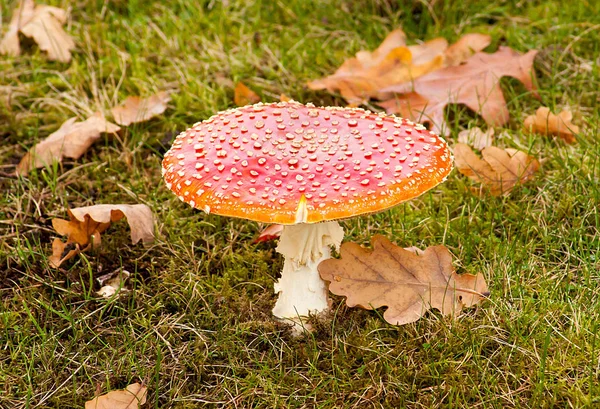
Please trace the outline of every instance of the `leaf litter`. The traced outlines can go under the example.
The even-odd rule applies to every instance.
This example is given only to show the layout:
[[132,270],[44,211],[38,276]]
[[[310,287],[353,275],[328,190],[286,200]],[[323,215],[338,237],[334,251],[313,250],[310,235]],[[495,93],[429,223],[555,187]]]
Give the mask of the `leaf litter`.
[[504,149],[493,146],[484,147],[482,151],[482,159],[477,156],[470,147],[462,143],[457,143],[453,148],[455,166],[460,173],[479,183],[489,190],[492,195],[497,196],[509,193],[514,187],[527,181],[533,179],[535,173],[539,168],[540,164],[539,161],[522,151],[510,148]]
[[553,135],[558,136],[568,143],[574,143],[576,140],[574,135],[579,133],[579,126],[572,124],[573,115],[571,111],[567,110],[563,110],[557,115],[551,112],[549,108],[545,107],[539,107],[534,115],[528,116],[524,121],[524,128],[527,132],[545,135]]
[[415,249],[406,250],[394,244],[382,235],[375,235],[372,239],[373,250],[366,249],[357,244],[349,242],[342,244],[340,251],[341,258],[325,260],[319,264],[318,269],[322,279],[330,282],[329,289],[332,293],[346,297],[346,304],[350,307],[359,306],[366,309],[388,308],[383,314],[384,320],[393,325],[403,325],[419,320],[431,307],[439,310],[442,314],[455,316],[464,308],[470,307],[478,303],[488,295],[488,287],[482,274],[456,274],[452,264],[452,256],[445,246],[436,246],[425,249],[421,254]]
[[34,0],[22,0],[14,11],[8,26],[8,30],[0,42],[0,54],[12,56],[17,56],[21,54],[20,44],[18,35],[21,28],[29,22],[33,16],[34,12],[35,4]]
[[533,64],[537,50],[521,54],[508,47],[501,47],[498,51],[492,54],[479,52],[472,56],[463,65],[447,67],[416,79],[410,83],[396,84],[381,90],[381,97],[386,100],[379,104],[389,113],[398,113],[405,117],[422,122],[430,122],[434,131],[447,136],[449,129],[444,117],[445,109],[448,104],[463,104],[483,117],[487,124],[497,126],[506,124],[509,118],[509,112],[500,85],[500,78],[509,76],[521,81],[527,90],[535,92]]
[[489,45],[492,37],[482,34],[468,34],[449,47],[446,38],[436,38],[422,44],[406,46],[406,34],[399,28],[390,33],[378,48],[372,52],[366,51],[359,51],[354,57],[347,60],[331,75],[308,83],[309,88],[315,90],[326,89],[330,92],[338,92],[352,105],[359,105],[378,95],[381,90],[392,85],[411,81],[438,69],[459,64],[475,52],[483,49]]
[[70,62],[72,57],[71,50],[75,48],[75,44],[73,40],[64,30],[62,26],[66,23],[68,15],[65,10],[57,7],[42,5],[35,5],[34,0],[23,0],[15,11],[9,25],[9,29],[0,43],[0,54],[14,56],[20,56],[21,50],[18,35],[19,32],[33,39],[43,51],[47,52],[49,59],[64,62]]
[[[106,120],[102,112],[97,112],[83,122],[77,122],[77,118],[71,118],[62,124],[60,128],[30,150],[23,158],[17,166],[16,173],[25,176],[34,168],[40,168],[50,164],[54,161],[60,161],[65,158],[77,159],[83,155],[103,133],[118,133],[122,128]],[[119,125],[126,126],[148,120],[164,112],[171,97],[169,91],[163,91],[146,98],[135,96],[128,97],[123,105],[112,108],[111,112],[115,120]]]
[[163,113],[167,109],[167,105],[171,98],[169,91],[163,91],[146,98],[142,98],[139,96],[131,96],[127,97],[122,106],[113,107],[111,111],[116,123],[122,126],[128,126],[134,123],[143,122]]
[[489,35],[478,33],[465,34],[451,46],[444,38],[437,38],[418,45],[406,46],[406,36],[400,28],[391,32],[375,51],[359,51],[354,57],[345,61],[332,75],[309,82],[308,87],[314,90],[326,89],[330,92],[338,92],[353,106],[366,103],[373,98],[380,100],[377,104],[381,106],[389,113],[398,114],[415,121],[428,123],[435,132],[447,135],[449,130],[444,118],[445,109],[448,104],[463,104],[482,116],[490,126],[505,125],[510,115],[499,83],[502,77],[509,76],[516,78],[537,97],[535,90],[533,64],[537,51],[533,50],[522,54],[508,47],[501,47],[494,53],[482,52],[492,42]]
[[59,238],[55,239],[52,246],[53,252],[49,259],[50,266],[57,268],[65,261],[84,251],[97,248],[101,245],[101,234],[113,223],[126,218],[131,230],[131,242],[136,245],[140,240],[147,244],[154,240],[154,216],[149,207],[143,204],[130,205],[126,204],[103,204],[98,205],[68,209],[70,221],[56,218],[52,220],[53,227],[60,235],[67,236],[67,242],[62,242]]
[[101,113],[97,112],[89,118],[81,122],[77,122],[77,118],[71,118],[64,122],[59,129],[37,144],[25,155],[17,166],[16,170],[17,174],[26,175],[31,170],[35,168],[40,168],[49,165],[54,161],[60,161],[65,158],[77,159],[82,156],[101,135],[103,133],[116,133],[122,128],[107,121]]

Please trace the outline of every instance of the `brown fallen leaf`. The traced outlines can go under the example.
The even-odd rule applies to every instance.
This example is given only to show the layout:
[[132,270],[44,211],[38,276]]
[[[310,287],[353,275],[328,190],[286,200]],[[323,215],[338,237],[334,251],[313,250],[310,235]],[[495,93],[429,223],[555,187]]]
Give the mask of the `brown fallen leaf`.
[[449,128],[445,123],[444,113],[446,105],[460,103],[479,113],[489,125],[496,126],[505,124],[508,120],[509,114],[499,81],[504,76],[509,76],[520,80],[528,90],[535,90],[534,81],[533,60],[538,51],[532,50],[525,54],[521,54],[507,47],[500,47],[499,51],[492,54],[478,52],[461,65],[448,67],[432,72],[409,83],[394,85],[381,90],[381,97],[395,93],[399,94],[379,104],[389,113],[399,113],[405,117],[432,123],[435,132],[447,135]]
[[319,264],[318,269],[322,279],[330,282],[329,289],[333,294],[346,296],[346,304],[350,307],[359,306],[366,309],[376,309],[384,306],[388,307],[383,316],[386,321],[393,325],[404,325],[415,321],[422,317],[429,308],[436,308],[444,315],[455,315],[465,308],[476,304],[488,295],[488,288],[482,274],[456,274],[452,264],[451,253],[443,246],[429,247],[419,255],[395,245],[382,235],[375,235],[372,239],[372,252],[354,243],[343,243],[340,250],[341,258],[325,260]]
[[476,181],[481,183],[490,190],[491,194],[496,196],[509,193],[517,184],[521,184],[533,178],[534,174],[538,169],[540,164],[536,159],[528,155],[524,152],[509,148],[504,150],[493,146],[486,147],[482,151],[483,160],[477,156],[470,147],[461,143],[457,143],[453,148],[455,163],[457,170],[464,175]]
[[71,50],[76,47],[73,39],[65,32],[62,26],[67,20],[67,12],[57,7],[43,5],[35,6],[33,14],[27,23],[21,26],[20,30],[25,36],[30,37],[35,41],[42,50],[47,52],[49,60],[56,60],[62,62],[68,62],[72,59]]
[[406,44],[406,35],[402,29],[399,28],[389,33],[377,49],[372,52],[365,50],[358,51],[355,55],[355,58],[348,59],[344,64],[352,65],[356,62],[360,64],[361,67],[369,68],[377,64],[387,56],[390,52],[398,47],[405,46]]
[[142,385],[139,383],[133,383],[135,384],[128,385],[125,390],[118,390],[112,391],[104,395],[99,396],[85,403],[85,409],[137,409],[145,404],[147,396],[147,387]]
[[494,128],[489,128],[485,133],[478,127],[472,127],[472,128],[459,132],[457,139],[459,143],[467,144],[480,151],[484,148],[492,145],[494,140]]
[[461,64],[467,60],[473,55],[478,52],[481,51],[491,44],[491,35],[476,33],[471,33],[463,36],[455,43],[450,46],[444,53],[444,66],[456,66]]
[[560,137],[568,143],[572,143],[575,142],[575,134],[579,133],[579,127],[571,122],[573,117],[572,113],[568,110],[564,110],[557,115],[553,114],[548,107],[539,107],[535,114],[527,117],[524,122],[524,126],[525,130],[534,133],[538,133],[544,135],[555,135]]
[[111,112],[116,123],[123,126],[127,126],[133,123],[143,122],[163,113],[167,108],[167,104],[171,99],[170,92],[164,91],[147,98],[142,98],[138,96],[133,96],[127,97],[123,105],[112,108]]
[[234,89],[234,103],[240,107],[257,103],[261,101],[261,98],[253,91],[249,88],[242,82],[238,82]]
[[293,99],[287,96],[287,95],[282,93],[281,95],[280,93],[280,98],[278,99],[282,102],[288,102],[292,100]]
[[71,221],[67,222],[70,225],[64,229],[59,230],[54,222],[61,219],[53,219],[53,225],[58,232],[63,235],[69,235],[69,239],[83,245],[87,244],[89,236],[81,235],[82,231],[91,231],[95,230],[102,232],[108,228],[110,223],[118,221],[125,217],[131,229],[131,239],[133,244],[137,243],[141,240],[146,243],[150,242],[154,240],[154,217],[149,207],[143,204],[101,204],[85,207],[74,208],[68,210]]
[[326,89],[330,92],[339,92],[352,105],[359,105],[375,95],[379,89],[400,82],[405,82],[439,68],[443,65],[443,54],[448,45],[446,39],[438,38],[420,45],[406,46],[406,38],[404,33],[400,28],[390,33],[378,48],[374,52],[364,51],[359,51],[356,56],[345,61],[333,75],[307,83],[309,88],[315,90]]
[[131,238],[133,245],[142,240],[145,244],[154,240],[154,217],[149,207],[143,204],[129,205],[125,204],[117,205],[104,204],[77,208],[67,210],[70,220],[56,219],[52,220],[53,227],[59,234],[68,236],[65,244],[56,238],[53,243],[53,254],[49,258],[49,262],[52,267],[59,267],[61,263],[90,248],[98,248],[101,243],[101,235],[112,223],[120,220],[125,217],[131,229]]
[[22,0],[17,8],[15,9],[8,27],[8,30],[0,43],[0,55],[18,56],[21,52],[18,34],[22,27],[30,21],[34,14],[35,3],[34,0]]
[[67,17],[66,11],[56,7],[48,6],[37,6],[33,17],[26,25],[21,28],[21,32],[28,37],[33,38],[40,48],[48,53],[48,59],[63,62],[68,62],[72,59],[71,50],[75,48],[75,44],[72,38],[63,30],[62,25],[66,23]]
[[[97,246],[91,244],[82,248],[79,244],[71,242],[62,242],[62,240],[58,238],[54,238],[52,245],[52,255],[48,259],[50,266],[57,268],[64,262],[74,257],[82,252]],[[92,242],[96,243],[95,238]]]
[[374,52],[364,51],[358,52],[355,57],[345,61],[333,75],[317,80],[308,83],[308,87],[315,90],[326,89],[330,92],[339,92],[347,100],[350,105],[357,105],[378,94],[380,89],[396,84],[408,82],[447,65],[457,65],[474,53],[483,49],[491,42],[490,36],[481,34],[468,34],[464,36],[456,43],[449,47],[447,41],[442,38],[437,38],[418,45],[406,46],[406,37],[402,30],[398,29],[389,34],[381,45]]
[[17,166],[16,170],[17,174],[26,175],[32,168],[39,168],[50,164],[54,161],[61,161],[63,157],[76,159],[83,155],[96,140],[99,139],[102,133],[115,133],[119,131],[120,127],[107,121],[102,114],[99,112],[82,122],[76,122],[77,118],[71,118],[62,124],[60,128],[45,139],[37,144],[25,155]]

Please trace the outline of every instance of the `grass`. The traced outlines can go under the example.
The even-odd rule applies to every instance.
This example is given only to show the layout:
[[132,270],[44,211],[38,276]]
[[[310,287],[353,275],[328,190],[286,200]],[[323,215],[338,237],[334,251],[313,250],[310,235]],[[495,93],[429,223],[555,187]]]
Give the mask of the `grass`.
[[[461,408],[466,407],[595,407],[600,405],[600,276],[598,98],[599,11],[595,1],[402,2],[266,1],[156,2],[83,0],[78,2],[48,1],[55,6],[72,7],[68,30],[78,43],[72,64],[50,63],[34,45],[21,58],[0,58],[0,408],[79,407],[95,395],[142,380],[149,388],[148,408],[253,407]],[[442,36],[452,41],[467,32],[485,32],[494,36],[490,51],[503,44],[521,51],[540,49],[536,62],[541,98],[537,100],[514,81],[502,81],[511,116],[502,145],[525,149],[541,159],[542,167],[535,179],[502,198],[474,196],[471,183],[454,172],[444,185],[418,199],[389,211],[344,222],[346,239],[367,245],[372,234],[382,233],[403,246],[447,245],[453,253],[458,272],[483,273],[491,286],[490,300],[452,320],[433,312],[416,323],[397,328],[384,323],[380,312],[347,308],[341,297],[334,297],[334,313],[309,336],[295,338],[271,317],[272,287],[282,263],[272,244],[251,244],[260,227],[255,223],[207,215],[183,205],[165,188],[160,175],[160,160],[174,135],[188,125],[233,105],[232,84],[241,79],[269,102],[283,93],[303,102],[343,105],[341,98],[305,89],[306,81],[331,73],[344,59],[361,49],[374,49],[390,30],[402,25],[411,42]],[[148,95],[163,89],[175,90],[169,111],[154,120],[127,128],[118,138],[104,137],[82,159],[38,170],[25,179],[12,176],[16,164],[30,146],[58,128],[66,119],[108,109],[130,95]],[[57,269],[48,267],[54,217],[66,217],[66,208],[101,203],[147,203],[157,216],[157,241],[151,246],[131,245],[125,222],[109,228],[100,251],[83,255]],[[575,145],[521,133],[521,121],[543,104],[554,110],[571,107],[582,130]],[[96,297],[93,278],[121,267],[132,273],[132,292],[107,300]],[[468,126],[485,126],[480,118],[461,107],[449,108],[453,135]],[[1,3],[2,23],[7,24],[14,5]]]

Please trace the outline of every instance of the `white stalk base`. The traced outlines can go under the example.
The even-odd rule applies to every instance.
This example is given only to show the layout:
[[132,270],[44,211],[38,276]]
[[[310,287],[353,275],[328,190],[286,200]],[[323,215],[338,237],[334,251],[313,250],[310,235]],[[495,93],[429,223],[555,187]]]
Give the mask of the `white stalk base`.
[[273,314],[278,318],[291,321],[296,324],[303,325],[303,318],[325,312],[330,308],[327,285],[320,277],[317,267],[320,262],[330,257],[330,246],[339,247],[343,237],[343,230],[336,221],[316,224],[300,224],[284,226],[277,251],[285,256],[285,260],[281,279],[274,284],[275,293],[279,293],[279,297],[273,310]]

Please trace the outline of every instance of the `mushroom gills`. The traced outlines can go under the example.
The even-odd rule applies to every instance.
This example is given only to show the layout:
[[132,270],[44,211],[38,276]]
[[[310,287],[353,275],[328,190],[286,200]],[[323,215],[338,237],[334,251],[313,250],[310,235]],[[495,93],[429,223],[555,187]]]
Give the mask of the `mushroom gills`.
[[292,321],[296,323],[310,314],[317,314],[327,311],[330,306],[326,282],[321,279],[317,269],[318,264],[331,256],[330,246],[334,246],[338,250],[343,238],[343,228],[335,221],[315,224],[302,223],[284,226],[277,249],[276,250],[285,257],[281,279],[274,286],[275,293],[280,294],[272,313],[278,318]]

